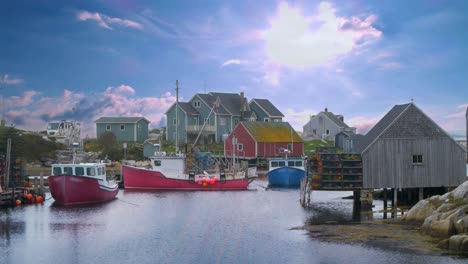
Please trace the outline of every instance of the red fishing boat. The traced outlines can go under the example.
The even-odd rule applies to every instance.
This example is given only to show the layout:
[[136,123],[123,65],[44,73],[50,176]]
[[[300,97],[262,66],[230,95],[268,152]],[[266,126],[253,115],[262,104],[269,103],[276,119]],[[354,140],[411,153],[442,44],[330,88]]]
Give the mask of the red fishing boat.
[[219,173],[211,174],[205,172],[198,174],[191,172],[186,174],[186,159],[185,155],[180,155],[168,156],[161,154],[150,158],[151,165],[150,168],[145,168],[123,165],[122,170],[125,189],[149,189],[172,190],[246,190],[250,181],[254,179],[248,177],[249,173],[247,171],[229,172],[220,171]]
[[58,204],[71,204],[86,203],[103,202],[111,200],[116,196],[119,190],[117,182],[114,180],[108,180],[106,174],[105,164],[99,163],[82,163],[78,164],[53,164],[51,176],[48,178],[50,191],[52,196]]

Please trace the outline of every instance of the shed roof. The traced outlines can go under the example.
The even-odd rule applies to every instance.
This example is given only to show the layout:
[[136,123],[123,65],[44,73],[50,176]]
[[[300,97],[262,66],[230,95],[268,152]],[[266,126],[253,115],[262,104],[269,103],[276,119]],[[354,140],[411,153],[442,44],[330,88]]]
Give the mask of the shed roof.
[[394,122],[397,117],[401,115],[410,104],[404,104],[402,105],[396,105],[370,130],[368,132],[365,136],[359,138],[355,150],[356,152],[360,152],[364,151],[367,147],[369,145],[381,134],[382,134],[384,130]]
[[94,122],[97,123],[136,123],[140,120],[142,119],[148,123],[151,123],[146,118],[142,117],[101,117]]
[[267,99],[252,99],[250,103],[250,104],[254,102],[258,104],[269,116],[274,117],[284,117],[284,115]]
[[243,121],[241,123],[255,140],[257,142],[303,142],[303,140],[293,128],[286,122],[261,122]]

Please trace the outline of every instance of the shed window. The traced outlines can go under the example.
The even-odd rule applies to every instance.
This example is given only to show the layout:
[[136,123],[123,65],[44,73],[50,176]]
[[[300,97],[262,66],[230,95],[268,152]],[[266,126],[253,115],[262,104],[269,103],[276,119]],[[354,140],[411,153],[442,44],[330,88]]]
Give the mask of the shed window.
[[328,136],[330,133],[330,132],[327,128],[326,133]]
[[290,142],[287,146],[287,149],[290,151],[292,151],[292,145]]
[[82,167],[76,167],[75,170],[76,175],[80,175],[78,176],[84,175],[84,168]]
[[111,130],[111,125],[109,124],[106,125],[106,130],[109,131]]
[[173,119],[173,125],[176,125],[177,123],[177,119]]
[[120,129],[121,131],[125,131],[125,125],[124,124],[120,124]]
[[62,170],[61,167],[54,167],[53,170],[53,175],[58,175],[62,174]]
[[423,162],[423,156],[421,155],[414,155],[412,156],[413,164],[422,164]]

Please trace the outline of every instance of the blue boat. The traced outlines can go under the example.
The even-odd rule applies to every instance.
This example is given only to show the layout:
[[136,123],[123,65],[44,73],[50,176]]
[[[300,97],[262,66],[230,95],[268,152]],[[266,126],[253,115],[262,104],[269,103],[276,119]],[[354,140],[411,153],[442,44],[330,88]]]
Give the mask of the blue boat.
[[269,161],[269,170],[267,174],[269,186],[286,187],[299,187],[302,178],[306,175],[305,166],[305,162],[304,158],[300,157],[286,157],[282,158],[274,158]]

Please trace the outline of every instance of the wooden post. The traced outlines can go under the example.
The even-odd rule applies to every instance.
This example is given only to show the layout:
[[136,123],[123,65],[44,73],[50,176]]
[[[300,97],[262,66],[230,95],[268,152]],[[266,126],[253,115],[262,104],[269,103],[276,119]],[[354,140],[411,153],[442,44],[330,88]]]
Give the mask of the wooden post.
[[361,206],[361,198],[360,200],[361,193],[358,189],[357,191],[353,191],[353,194],[354,206],[360,210]]
[[419,188],[419,201],[423,200],[424,198],[423,191],[424,189],[423,188]]
[[37,195],[38,193],[38,179],[36,176],[34,179],[34,194]]
[[393,219],[396,215],[397,217],[397,206],[398,206],[397,202],[398,198],[397,197],[398,193],[398,189],[397,188],[393,188],[393,192],[392,209],[392,217]]
[[44,192],[44,179],[43,172],[40,173],[39,188],[39,195],[43,196]]
[[387,219],[387,208],[388,210],[387,201],[387,190],[385,187],[383,190],[383,199],[384,209],[384,213],[383,218],[386,219]]

